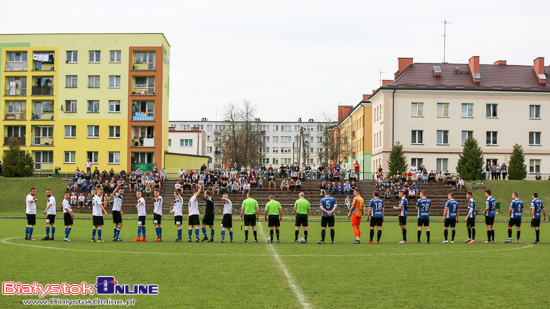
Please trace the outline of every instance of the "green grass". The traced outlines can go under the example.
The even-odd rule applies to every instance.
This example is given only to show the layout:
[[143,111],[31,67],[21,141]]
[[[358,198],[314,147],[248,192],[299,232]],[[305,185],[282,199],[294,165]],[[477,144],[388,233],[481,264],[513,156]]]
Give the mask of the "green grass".
[[37,203],[37,211],[42,210],[46,208],[46,190],[51,189],[53,194],[57,199],[58,201],[62,200],[68,181],[58,178],[10,178],[2,177],[0,180],[1,195],[0,193],[0,216],[25,216],[25,198],[27,194],[29,194],[31,187],[35,187],[37,192],[36,196],[39,201]]
[[[545,277],[541,262],[550,252],[550,224],[542,224],[542,244],[533,246],[534,232],[526,222],[523,227],[520,244],[504,244],[507,234],[505,224],[495,224],[496,244],[482,244],[486,236],[484,224],[478,223],[477,243],[471,246],[461,242],[468,237],[464,223],[457,227],[456,244],[443,244],[443,225],[432,218],[432,244],[426,244],[425,232],[422,233],[422,244],[416,245],[416,224],[409,222],[408,227],[409,245],[398,245],[402,233],[396,223],[385,222],[380,245],[367,245],[369,232],[367,222],[362,223],[362,245],[351,245],[354,239],[350,222],[336,222],[336,244],[315,245],[320,238],[320,222],[310,222],[309,245],[293,245],[294,229],[292,222],[284,222],[281,228],[281,244],[273,244],[275,252],[308,303],[317,308],[408,307],[544,307],[550,285]],[[94,283],[97,275],[113,275],[120,284],[159,284],[159,296],[113,296],[112,299],[135,299],[138,308],[156,307],[161,308],[177,307],[208,308],[214,307],[247,308],[269,307],[282,308],[298,308],[302,307],[274,254],[265,240],[269,233],[266,223],[261,223],[260,244],[243,244],[244,232],[240,230],[239,222],[235,221],[235,243],[219,244],[219,221],[216,222],[216,243],[174,243],[176,232],[171,216],[165,216],[162,243],[153,243],[154,231],[150,215],[147,222],[149,242],[131,243],[136,234],[136,221],[126,220],[120,236],[126,241],[120,243],[111,241],[113,230],[110,221],[104,228],[105,243],[90,243],[92,220],[76,220],[69,243],[61,241],[64,228],[59,219],[56,241],[24,241],[23,236],[26,221],[18,219],[1,219],[0,257],[3,262],[1,270],[3,281],[19,281],[23,283]],[[22,307],[22,299],[39,299],[26,296],[0,296],[0,308]],[[33,237],[40,239],[45,235],[44,220],[39,220]],[[69,300],[89,296],[68,296]],[[184,240],[188,232],[184,228]]]

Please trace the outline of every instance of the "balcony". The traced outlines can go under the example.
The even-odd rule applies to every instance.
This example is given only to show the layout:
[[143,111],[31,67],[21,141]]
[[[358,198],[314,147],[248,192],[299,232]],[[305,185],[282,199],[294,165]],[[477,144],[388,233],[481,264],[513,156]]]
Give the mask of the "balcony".
[[7,112],[6,111],[4,120],[8,121],[15,120],[15,121],[26,120],[26,113],[24,112]]
[[32,95],[35,96],[52,96],[53,94],[53,87],[51,86],[33,86],[32,89]]
[[151,71],[155,70],[155,52],[151,51],[137,51],[139,52],[134,52],[133,57],[133,65],[132,70],[137,71]]
[[154,147],[154,138],[133,138],[131,142],[131,147]]
[[223,154],[223,152],[221,151],[214,151],[214,156],[217,157],[221,157]]
[[26,142],[26,138],[24,137],[5,137],[4,140],[4,145],[6,146],[10,144],[10,139],[16,139],[18,143],[18,145],[23,146],[25,146]]
[[132,117],[132,121],[154,121],[154,112],[135,112],[133,116]]
[[155,65],[154,63],[150,63],[134,62],[132,70],[135,71],[154,71],[155,69]]
[[221,130],[214,130],[214,134],[216,135],[220,135],[224,132]]
[[33,136],[31,146],[53,146],[54,141],[53,138],[53,137],[51,137]]
[[136,76],[133,78],[132,87],[132,95],[155,95],[155,77],[140,76]]
[[217,141],[214,141],[215,146],[222,146],[224,142],[219,140],[215,140]]
[[6,61],[6,64],[5,71],[27,71],[27,62],[25,61]]
[[136,168],[141,168],[141,171],[145,172],[149,172],[153,170],[154,163],[132,163],[131,166],[131,171],[135,171],[138,169]]
[[55,54],[52,52],[43,52],[39,53],[33,53],[33,71],[53,71],[54,69],[54,64]]

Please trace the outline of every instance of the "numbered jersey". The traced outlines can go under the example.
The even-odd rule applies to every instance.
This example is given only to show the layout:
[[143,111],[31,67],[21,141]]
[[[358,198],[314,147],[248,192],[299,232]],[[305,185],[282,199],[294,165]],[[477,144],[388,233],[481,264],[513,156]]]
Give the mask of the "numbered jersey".
[[541,218],[541,213],[542,209],[545,209],[541,200],[537,198],[531,201],[531,209],[535,210],[534,211],[532,217],[533,219],[537,219],[540,220]]
[[384,206],[383,201],[379,198],[375,198],[371,200],[369,204],[369,207],[371,210],[372,217],[377,218],[383,218],[384,210],[383,212]]
[[495,217],[496,211],[496,200],[493,198],[495,197],[490,196],[486,201],[486,206],[487,210],[486,215],[488,217]]
[[447,200],[445,207],[447,210],[446,218],[456,220],[458,211],[458,203],[453,199],[448,201]]
[[400,216],[407,217],[408,205],[408,201],[406,197],[404,197],[400,200],[399,205],[403,209],[398,210],[398,216]]
[[476,217],[476,203],[474,199],[473,198],[468,201],[468,208],[469,218],[471,218],[475,219]]
[[364,205],[364,200],[361,196],[357,196],[353,198],[352,206],[354,206],[353,214],[359,217],[362,217]]
[[417,215],[419,219],[425,220],[429,219],[429,217],[431,206],[431,201],[426,198],[422,198],[417,201],[416,207],[418,210],[418,215]]
[[520,199],[515,199],[511,202],[510,207],[511,210],[512,208],[511,217],[511,218],[516,219],[522,219],[523,203]]
[[[330,196],[326,196],[320,200],[320,207],[322,207],[328,212],[334,210],[337,204],[335,198]],[[325,212],[323,212],[322,215],[324,217],[334,217],[334,213],[333,212],[330,216]]]

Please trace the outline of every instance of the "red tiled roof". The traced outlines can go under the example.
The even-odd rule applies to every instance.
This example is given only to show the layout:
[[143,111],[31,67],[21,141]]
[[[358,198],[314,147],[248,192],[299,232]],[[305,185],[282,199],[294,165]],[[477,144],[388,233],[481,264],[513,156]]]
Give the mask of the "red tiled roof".
[[[383,89],[428,89],[483,90],[489,90],[496,91],[500,90],[513,91],[531,91],[550,92],[550,85],[547,84],[541,85],[537,77],[533,66],[519,65],[498,65],[480,64],[481,84],[475,84],[468,64],[434,63],[414,63],[401,73],[394,82],[381,87]],[[435,76],[434,71],[434,66],[441,66],[441,76]],[[550,74],[550,67],[545,67],[545,72],[547,79]],[[454,70],[458,67],[458,71]]]

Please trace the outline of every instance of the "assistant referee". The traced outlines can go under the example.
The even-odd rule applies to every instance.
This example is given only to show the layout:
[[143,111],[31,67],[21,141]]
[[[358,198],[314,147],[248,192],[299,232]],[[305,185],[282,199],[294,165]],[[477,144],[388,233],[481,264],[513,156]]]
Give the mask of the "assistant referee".
[[294,244],[298,243],[299,229],[301,225],[303,227],[305,242],[307,245],[308,230],[307,232],[308,222],[308,214],[310,209],[310,205],[309,201],[304,198],[304,194],[302,191],[299,195],[299,199],[295,203],[294,208],[296,213],[295,228],[296,226],[295,235],[295,239]]
[[242,202],[241,215],[241,220],[243,220],[243,215],[244,213],[245,236],[245,243],[248,243],[248,232],[249,226],[252,226],[255,242],[258,243],[256,225],[256,221],[259,220],[259,207],[258,203],[255,199],[251,198],[251,193],[250,190],[247,194],[247,198]]

